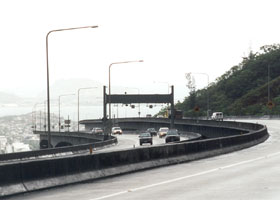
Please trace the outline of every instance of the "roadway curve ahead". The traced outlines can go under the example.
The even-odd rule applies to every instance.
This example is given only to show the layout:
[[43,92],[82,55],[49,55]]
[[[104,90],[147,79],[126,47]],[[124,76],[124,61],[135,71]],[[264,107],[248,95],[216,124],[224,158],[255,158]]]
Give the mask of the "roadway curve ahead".
[[[104,148],[100,150],[96,150],[99,152],[101,151],[104,152],[104,151],[106,152],[114,150],[118,150],[129,149],[140,146],[139,141],[138,135],[136,134],[125,134],[121,135],[113,135],[116,136],[118,140],[118,144]],[[165,142],[164,138],[160,138],[156,136],[154,136],[153,139],[153,145],[157,145],[162,144]],[[143,146],[150,146],[150,144],[143,144]]]
[[[14,197],[10,199],[31,200],[35,199],[46,200],[51,200],[55,199],[66,200],[87,200],[110,199],[114,200],[137,199],[141,200],[146,199],[153,199],[176,200],[181,199],[204,200],[241,200],[265,200],[280,199],[280,121],[274,120],[258,120],[259,123],[267,125],[270,135],[269,139],[265,142],[256,146],[236,152],[224,155],[192,162],[153,169],[99,180],[88,183],[79,184],[41,191]],[[252,120],[248,122],[256,122],[256,120]]]
[[[128,149],[140,147],[139,140],[139,138],[137,134],[133,134],[125,133],[127,134],[119,135],[113,135],[116,136],[118,139],[118,144],[114,145],[99,149],[97,149],[97,152],[107,152],[111,151]],[[165,144],[165,138],[159,138],[158,136],[154,136],[153,139],[153,146]],[[182,137],[181,135],[181,140],[186,140],[194,136],[191,135],[187,137]],[[148,144],[144,143],[143,146],[150,146],[149,142]]]

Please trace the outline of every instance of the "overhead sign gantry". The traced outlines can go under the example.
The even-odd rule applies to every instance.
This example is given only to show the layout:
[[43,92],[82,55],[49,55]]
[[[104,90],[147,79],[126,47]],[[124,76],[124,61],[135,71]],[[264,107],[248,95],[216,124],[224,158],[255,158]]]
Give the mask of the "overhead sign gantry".
[[103,104],[104,102],[103,109],[103,117],[104,121],[107,121],[108,117],[107,116],[107,104],[118,104],[123,104],[150,103],[155,104],[170,103],[171,105],[171,117],[170,128],[173,128],[174,124],[174,86],[171,86],[171,93],[169,94],[110,94],[110,95],[106,93],[106,86],[104,86],[103,91]]

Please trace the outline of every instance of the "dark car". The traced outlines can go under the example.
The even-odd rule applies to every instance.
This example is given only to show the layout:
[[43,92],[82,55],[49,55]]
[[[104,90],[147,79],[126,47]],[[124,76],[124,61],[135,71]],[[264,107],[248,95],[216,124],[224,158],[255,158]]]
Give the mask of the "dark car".
[[180,141],[180,136],[177,129],[172,129],[168,130],[168,131],[165,138],[165,142],[167,143],[171,142],[175,142]]
[[139,142],[141,146],[143,143],[150,143],[152,145],[153,144],[153,140],[151,134],[148,132],[144,132],[146,133],[143,133],[139,135]]
[[150,136],[156,136],[157,135],[157,131],[153,128],[149,128],[145,131],[148,132],[152,135]]

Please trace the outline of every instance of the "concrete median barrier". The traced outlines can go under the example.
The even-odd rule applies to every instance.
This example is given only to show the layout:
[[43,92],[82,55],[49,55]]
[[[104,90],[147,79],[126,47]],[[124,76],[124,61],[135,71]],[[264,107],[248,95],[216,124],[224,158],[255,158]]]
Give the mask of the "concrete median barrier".
[[12,164],[1,164],[0,167],[0,178],[1,176],[0,183],[0,197],[2,196],[6,196],[21,193],[26,192],[26,188],[22,182],[22,180],[21,163],[16,163]]
[[[0,197],[20,193],[48,188],[91,180],[116,175],[152,168],[185,162],[218,155],[238,150],[252,146],[265,141],[268,137],[267,128],[261,125],[258,130],[248,131],[244,134],[228,136],[228,130],[224,129],[226,137],[213,138],[204,140],[194,141],[156,146],[136,148],[125,150],[90,154],[86,155],[74,155],[69,157],[23,161],[17,163],[5,164],[0,165]],[[236,127],[233,131],[236,132]]]

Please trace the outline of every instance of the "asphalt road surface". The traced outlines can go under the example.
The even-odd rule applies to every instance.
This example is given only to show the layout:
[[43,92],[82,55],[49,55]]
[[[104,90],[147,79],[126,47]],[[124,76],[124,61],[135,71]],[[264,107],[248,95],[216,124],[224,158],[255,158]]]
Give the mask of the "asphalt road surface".
[[[116,136],[118,139],[118,144],[107,147],[101,149],[97,149],[97,152],[101,152],[99,151],[106,152],[111,151],[128,149],[140,147],[139,140],[139,138],[137,134],[125,134],[121,135],[113,135]],[[161,145],[165,144],[165,138],[160,138],[157,136],[153,136],[153,146],[157,145]],[[145,146],[150,146],[150,144],[149,143],[145,143],[141,145],[144,147]],[[185,140],[189,139],[186,137],[182,137],[181,135],[181,140]]]
[[[118,139],[118,144],[107,148],[107,147],[101,150],[97,150],[100,151],[110,151],[114,150],[129,149],[133,148],[140,147],[138,135],[136,134],[124,134],[122,135],[113,135],[116,136]],[[153,139],[153,145],[157,145],[165,143],[165,142],[164,138],[160,138],[156,136],[154,136]],[[150,146],[149,142],[142,145],[145,146]]]
[[[31,200],[35,199],[46,200],[52,200],[56,199],[65,200],[98,200],[102,199],[115,200],[122,200],[131,199],[135,200],[152,199],[177,200],[181,199],[202,200],[280,200],[280,120],[258,120],[258,123],[267,125],[271,137],[265,142],[256,146],[236,152],[215,157],[191,162],[187,163],[158,168],[99,180],[88,183],[77,184],[58,188],[51,189],[13,197],[10,199]],[[257,122],[257,120],[250,120],[250,122]]]

